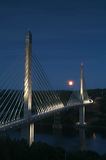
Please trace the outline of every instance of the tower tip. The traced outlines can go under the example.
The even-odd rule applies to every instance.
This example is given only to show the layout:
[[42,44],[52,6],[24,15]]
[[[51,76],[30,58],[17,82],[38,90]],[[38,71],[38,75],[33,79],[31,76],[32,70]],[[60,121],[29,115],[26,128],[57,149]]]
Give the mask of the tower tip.
[[81,66],[84,66],[84,64],[85,63],[81,62]]
[[31,31],[29,29],[26,33],[27,36],[30,35],[28,36],[32,35]]
[[28,30],[25,35],[26,39],[25,37],[26,41],[27,41],[27,40],[31,42],[32,44],[32,34],[30,30]]

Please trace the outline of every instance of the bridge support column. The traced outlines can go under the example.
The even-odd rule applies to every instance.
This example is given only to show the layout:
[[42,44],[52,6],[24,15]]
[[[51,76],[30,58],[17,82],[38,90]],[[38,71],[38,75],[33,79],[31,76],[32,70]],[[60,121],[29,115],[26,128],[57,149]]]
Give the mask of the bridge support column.
[[[30,119],[32,106],[32,87],[31,72],[31,61],[32,45],[32,35],[30,31],[26,33],[25,44],[25,70],[24,85],[24,117],[26,120]],[[26,130],[26,137],[24,138],[27,138],[28,144],[31,145],[34,141],[34,123],[29,124],[29,121],[28,123],[25,130]]]
[[86,124],[85,121],[85,107],[83,103],[84,101],[84,81],[83,68],[83,64],[81,64],[80,73],[80,96],[82,104],[79,108],[79,124],[80,126],[84,126]]
[[32,124],[27,124],[22,128],[21,129],[21,139],[23,139],[27,140],[27,142],[29,145],[30,147],[31,145],[34,141],[34,126],[35,128],[34,123],[30,123]]
[[82,126],[86,124],[85,121],[85,106],[83,104],[81,107],[80,105],[79,112],[79,124]]
[[29,143],[28,141],[29,146],[31,146],[31,145],[34,141],[34,123],[30,123],[32,124],[29,124],[28,133],[29,138],[28,136]]
[[63,129],[61,122],[61,116],[59,111],[58,111],[54,113],[54,122],[52,126],[53,129],[53,133],[60,134],[62,131],[62,127]]

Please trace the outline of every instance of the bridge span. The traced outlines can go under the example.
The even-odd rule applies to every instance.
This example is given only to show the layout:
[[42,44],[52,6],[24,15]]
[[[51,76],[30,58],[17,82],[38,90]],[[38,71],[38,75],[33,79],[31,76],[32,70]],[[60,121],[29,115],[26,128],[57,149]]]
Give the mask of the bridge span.
[[[30,146],[33,143],[34,139],[34,123],[40,119],[44,118],[56,112],[57,111],[63,111],[67,109],[71,109],[73,107],[78,106],[79,108],[79,122],[78,124],[82,126],[85,125],[85,105],[87,105],[93,103],[93,100],[89,98],[85,87],[84,74],[83,64],[81,64],[80,71],[80,82],[79,97],[74,94],[70,95],[70,98],[65,107],[63,103],[62,103],[57,93],[51,89],[49,87],[49,83],[47,77],[43,71],[43,70],[37,58],[34,59],[33,63],[32,62],[32,35],[30,31],[26,33],[25,44],[25,67],[23,92],[12,91],[8,91],[8,89],[4,89],[3,93],[1,89],[0,96],[0,131],[4,131],[8,129],[14,129],[15,127],[19,127],[23,128],[24,125],[26,127],[27,139]],[[36,82],[36,93],[34,92],[33,87],[33,81]],[[32,72],[35,71],[33,75],[33,78],[32,76]],[[34,67],[32,64],[34,63]]]

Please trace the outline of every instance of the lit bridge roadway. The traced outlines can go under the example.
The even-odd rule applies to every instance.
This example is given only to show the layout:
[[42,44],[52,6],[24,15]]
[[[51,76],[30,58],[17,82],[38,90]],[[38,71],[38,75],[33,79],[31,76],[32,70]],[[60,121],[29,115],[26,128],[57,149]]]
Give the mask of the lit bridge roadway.
[[[62,105],[58,105],[58,107],[52,110],[48,110],[48,111],[37,114],[32,115],[28,118],[26,119],[24,118],[15,120],[2,124],[0,124],[0,131],[5,131],[9,129],[17,128],[21,128],[21,126],[25,126],[23,125],[33,123],[42,119],[48,116],[53,114],[54,113],[58,111],[62,111],[73,108],[74,107],[78,107],[82,106],[82,103],[80,102],[74,102],[74,104],[71,104],[63,107]],[[90,104],[93,103],[91,99],[87,100],[85,100],[83,104],[85,105],[85,106]]]

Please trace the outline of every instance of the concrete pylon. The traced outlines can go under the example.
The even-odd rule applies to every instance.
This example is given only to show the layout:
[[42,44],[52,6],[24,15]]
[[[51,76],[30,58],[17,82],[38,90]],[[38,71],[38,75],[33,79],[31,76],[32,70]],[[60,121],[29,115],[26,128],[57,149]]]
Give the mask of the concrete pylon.
[[59,111],[56,111],[54,114],[54,121],[52,126],[53,132],[53,133],[57,134],[61,134],[63,126],[62,127],[61,119],[61,115]]
[[82,104],[79,109],[79,125],[84,126],[86,124],[85,121],[85,107],[83,103],[84,101],[84,74],[83,63],[81,63],[80,70],[80,96]]
[[[31,71],[31,61],[32,45],[32,35],[30,31],[29,30],[26,34],[25,41],[25,70],[24,85],[24,118],[28,120],[29,118],[30,120],[32,105],[32,86]],[[34,141],[34,123],[30,123],[32,124],[27,124],[26,128],[27,129],[23,128],[25,134],[26,134],[25,138],[27,138],[28,144],[31,145]]]

